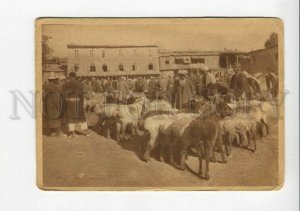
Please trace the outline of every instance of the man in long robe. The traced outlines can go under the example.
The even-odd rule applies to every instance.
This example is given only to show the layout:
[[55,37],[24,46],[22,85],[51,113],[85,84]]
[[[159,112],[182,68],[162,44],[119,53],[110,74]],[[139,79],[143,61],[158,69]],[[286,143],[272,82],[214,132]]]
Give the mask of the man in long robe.
[[87,136],[90,135],[88,128],[84,111],[83,107],[84,99],[84,87],[82,83],[76,79],[76,73],[74,72],[70,72],[69,77],[70,79],[63,85],[62,90],[63,94],[65,98],[65,104],[64,113],[66,117],[68,126],[69,134],[69,138],[74,138],[76,133],[74,132],[78,130]]
[[187,78],[187,71],[185,70],[179,70],[178,73],[178,78],[175,79],[174,84],[174,103],[176,108],[179,109],[183,109],[187,104],[190,98],[195,95],[195,90],[194,90],[192,82]]
[[43,97],[43,111],[45,122],[47,127],[50,131],[51,136],[61,136],[62,134],[61,126],[63,105],[63,100],[61,91],[61,87],[59,85],[59,77],[58,77],[53,73],[51,73],[47,83],[44,88]]

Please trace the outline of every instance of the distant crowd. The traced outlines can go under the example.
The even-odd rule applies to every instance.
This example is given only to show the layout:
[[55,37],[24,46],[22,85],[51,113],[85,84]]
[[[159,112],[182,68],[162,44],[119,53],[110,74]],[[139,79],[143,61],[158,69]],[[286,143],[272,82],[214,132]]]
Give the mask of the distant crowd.
[[[241,69],[241,65],[236,62],[233,68],[227,72],[224,81],[217,81],[213,72],[209,68],[201,70],[194,74],[190,74],[187,70],[180,70],[173,76],[150,76],[127,77],[123,76],[105,77],[78,77],[75,72],[70,72],[68,78],[60,77],[51,72],[47,82],[43,86],[44,93],[43,110],[46,119],[47,128],[58,135],[62,134],[60,127],[62,123],[61,118],[63,116],[68,126],[69,136],[74,137],[77,126],[88,136],[89,132],[85,117],[83,106],[84,100],[88,93],[105,93],[112,101],[108,103],[128,104],[130,98],[134,98],[135,93],[140,93],[145,94],[148,99],[165,99],[169,101],[173,107],[182,110],[190,99],[196,97],[202,97],[207,100],[218,94],[223,95],[226,102],[229,103],[235,100],[246,99],[258,99],[262,98],[260,85],[257,79]],[[274,73],[270,72],[265,75],[268,90],[272,95],[276,97],[278,93],[278,78]]]

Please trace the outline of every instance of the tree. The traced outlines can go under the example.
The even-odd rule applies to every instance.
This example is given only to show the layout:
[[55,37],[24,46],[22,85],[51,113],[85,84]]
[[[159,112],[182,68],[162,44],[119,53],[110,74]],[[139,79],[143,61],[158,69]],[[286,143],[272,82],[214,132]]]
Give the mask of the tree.
[[273,32],[265,42],[264,46],[266,47],[264,48],[270,48],[278,45],[278,34]]
[[47,60],[48,60],[50,55],[53,53],[53,49],[50,47],[49,46],[49,40],[53,38],[52,37],[47,35],[43,35],[42,38],[42,62],[43,68],[46,64]]

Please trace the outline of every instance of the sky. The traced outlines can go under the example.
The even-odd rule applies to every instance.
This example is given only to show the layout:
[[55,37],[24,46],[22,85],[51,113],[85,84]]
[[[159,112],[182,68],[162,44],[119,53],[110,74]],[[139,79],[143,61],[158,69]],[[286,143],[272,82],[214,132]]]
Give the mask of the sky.
[[158,45],[160,50],[181,51],[193,50],[198,51],[215,51],[227,49],[243,51],[249,51],[264,48],[264,43],[272,32],[276,32],[280,35],[278,20],[274,19],[171,19],[114,19],[98,19],[95,21],[81,21],[77,19],[68,22],[57,22],[49,24],[44,24],[42,28],[42,34],[51,36],[52,38],[48,44],[54,49],[53,56],[63,57],[67,57],[67,44],[106,45]]

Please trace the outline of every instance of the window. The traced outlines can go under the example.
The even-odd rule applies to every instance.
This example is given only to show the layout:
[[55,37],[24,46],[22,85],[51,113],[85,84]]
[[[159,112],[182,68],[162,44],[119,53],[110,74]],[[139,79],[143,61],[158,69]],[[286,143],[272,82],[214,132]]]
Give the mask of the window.
[[79,71],[79,64],[75,64],[74,67],[74,71],[77,72]]
[[165,60],[165,64],[169,64],[169,60]]
[[181,58],[175,58],[175,64],[183,64],[183,59]]
[[205,58],[193,58],[192,56],[191,61],[191,63],[195,64],[200,63],[205,63]]
[[134,49],[133,52],[133,56],[136,56],[136,49]]
[[91,64],[90,67],[90,72],[96,72],[96,68],[94,64]]
[[148,50],[149,57],[153,57],[152,56],[151,50]]
[[78,50],[75,50],[75,58],[79,57],[78,56]]
[[136,71],[137,67],[136,64],[133,64],[132,67],[132,71]]
[[107,72],[108,70],[107,65],[105,64],[103,64],[102,67],[103,72]]
[[102,58],[106,57],[105,56],[105,50],[102,50]]
[[153,70],[154,68],[153,64],[151,63],[149,63],[148,66],[148,70]]
[[119,53],[119,57],[122,57],[122,50],[120,48]]
[[93,56],[93,50],[90,50],[90,56]]
[[119,64],[119,71],[124,71],[124,68],[123,64]]

